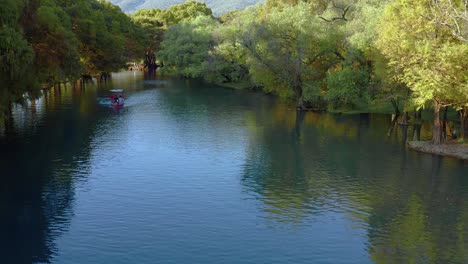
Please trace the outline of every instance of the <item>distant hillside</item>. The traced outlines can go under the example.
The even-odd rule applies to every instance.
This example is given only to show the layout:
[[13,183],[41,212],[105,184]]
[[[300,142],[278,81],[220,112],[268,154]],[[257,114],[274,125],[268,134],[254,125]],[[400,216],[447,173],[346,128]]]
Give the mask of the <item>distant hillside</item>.
[[[146,8],[144,9],[156,8],[163,9],[167,8],[172,5],[182,3],[186,0],[109,0],[114,4],[119,5],[124,12],[133,12],[139,9]],[[248,6],[254,5],[260,2],[264,2],[264,0],[207,0],[199,2],[206,2],[207,6],[212,9],[215,15],[219,15],[233,10],[240,10],[244,9]]]

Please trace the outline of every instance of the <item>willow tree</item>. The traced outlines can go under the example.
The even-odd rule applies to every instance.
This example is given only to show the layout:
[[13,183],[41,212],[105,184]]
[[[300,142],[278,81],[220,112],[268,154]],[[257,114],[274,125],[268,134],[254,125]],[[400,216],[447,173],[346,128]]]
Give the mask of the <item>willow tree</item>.
[[314,90],[320,89],[315,85],[326,76],[326,71],[330,63],[329,58],[334,56],[334,44],[330,37],[330,33],[326,33],[327,28],[322,26],[319,18],[312,16],[309,7],[305,2],[292,6],[287,6],[280,8],[273,8],[267,12],[256,9],[250,9],[242,16],[232,22],[235,29],[233,33],[236,43],[243,48],[247,55],[247,65],[254,82],[263,87],[266,92],[273,92],[285,97],[293,97],[296,101],[297,109],[305,110],[305,89]]
[[31,91],[31,86],[25,84],[29,78],[28,74],[34,61],[34,54],[33,50],[26,40],[22,30],[18,25],[18,21],[25,5],[25,1],[8,0],[3,2],[0,11],[0,121],[5,117],[5,123],[11,116],[11,103],[22,99],[25,92]]
[[142,43],[145,42],[145,37],[141,29],[133,23],[131,19],[121,11],[118,7],[113,5],[106,1],[74,0],[76,1],[62,1],[60,7],[66,11],[70,18],[71,28],[72,32],[79,42],[78,50],[80,55],[80,62],[84,67],[84,73],[93,74],[115,71],[125,66],[126,61],[139,59],[144,53],[144,47]]
[[[432,22],[450,31],[451,35],[459,40],[467,44],[465,48],[468,44],[468,1],[454,0],[449,0],[435,1],[430,1],[431,13],[427,16]],[[461,125],[461,137],[468,141],[468,107],[467,92],[466,88],[458,99],[463,99],[454,107],[459,110]],[[468,81],[464,83],[466,87]]]
[[129,58],[135,58],[138,54],[142,54],[140,44],[137,40],[138,27],[117,7],[105,1],[91,0],[3,0],[0,6],[0,111],[7,114],[13,102],[23,102],[27,98],[39,96],[40,87],[45,84],[52,85],[60,82],[78,79],[83,73],[95,73],[120,69]]
[[421,107],[432,101],[434,112],[434,122],[432,144],[443,144],[442,123],[440,119],[440,111],[442,107],[466,105],[468,98],[468,61],[463,58],[468,58],[468,48],[467,43],[454,36],[448,28],[436,23],[429,18],[431,11],[431,6],[427,0],[398,0],[386,7],[378,28],[379,36],[377,45],[382,52],[389,60],[389,64],[393,69],[398,80],[403,83],[411,89],[414,101]]
[[207,16],[200,16],[193,20],[179,23],[172,26],[168,29],[161,44],[161,50],[158,54],[165,66],[165,69],[182,76],[195,78],[197,77],[201,77],[204,70],[204,64],[208,57],[212,39],[212,32],[217,25],[217,21],[211,17]]
[[167,9],[142,9],[135,12],[132,16],[132,18],[135,23],[143,28],[146,36],[144,38],[149,42],[145,43],[150,50],[158,52],[160,49],[160,43],[162,42],[165,31],[171,26],[182,22],[183,21],[188,22],[193,20],[200,16],[212,16],[212,10],[207,7],[205,3],[193,1],[187,1],[181,4],[176,4],[171,6]]
[[462,41],[468,43],[468,1],[454,0],[434,0],[430,2],[431,13],[428,17],[435,23],[449,30],[453,36]]

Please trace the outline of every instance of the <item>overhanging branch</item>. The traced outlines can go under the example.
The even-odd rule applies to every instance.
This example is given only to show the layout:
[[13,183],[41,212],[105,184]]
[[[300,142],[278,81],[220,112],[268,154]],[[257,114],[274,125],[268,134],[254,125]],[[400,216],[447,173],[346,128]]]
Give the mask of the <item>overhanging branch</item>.
[[351,6],[344,7],[340,7],[338,6],[333,2],[332,1],[333,8],[341,11],[341,16],[331,18],[331,19],[324,18],[323,16],[319,16],[319,18],[327,22],[332,23],[339,20],[346,21],[348,21],[346,17],[347,14]]

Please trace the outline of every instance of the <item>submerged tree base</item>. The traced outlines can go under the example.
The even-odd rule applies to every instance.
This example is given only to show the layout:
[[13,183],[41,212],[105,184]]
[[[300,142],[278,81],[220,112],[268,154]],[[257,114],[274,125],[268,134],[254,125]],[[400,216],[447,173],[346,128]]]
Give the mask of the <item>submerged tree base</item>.
[[445,156],[454,157],[459,159],[468,160],[468,144],[464,143],[450,142],[446,144],[436,145],[433,144],[429,141],[409,141],[408,144],[409,148],[416,151],[421,152],[439,155]]

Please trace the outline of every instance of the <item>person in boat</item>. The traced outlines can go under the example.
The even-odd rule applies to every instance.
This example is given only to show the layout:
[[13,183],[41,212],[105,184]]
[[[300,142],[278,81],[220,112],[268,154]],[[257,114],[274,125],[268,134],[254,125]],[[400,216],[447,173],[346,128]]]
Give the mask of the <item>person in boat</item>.
[[118,99],[118,103],[119,105],[123,105],[124,103],[124,98],[120,95]]

